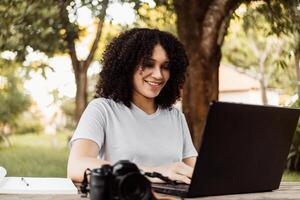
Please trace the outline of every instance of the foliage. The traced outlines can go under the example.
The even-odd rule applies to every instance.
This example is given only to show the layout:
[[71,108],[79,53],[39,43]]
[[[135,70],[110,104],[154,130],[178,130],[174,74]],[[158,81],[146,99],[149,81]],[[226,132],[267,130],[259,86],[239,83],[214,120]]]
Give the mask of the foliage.
[[[27,134],[25,135],[15,135],[10,138],[14,146],[7,148],[0,145],[0,166],[6,167],[9,176],[21,176],[44,177],[66,177],[66,173],[68,152],[67,144],[68,140],[68,134],[59,134],[53,137],[46,135]],[[54,147],[52,142],[57,139],[57,145]]]
[[174,34],[175,35],[177,35],[176,23],[177,17],[175,13],[170,7],[171,3],[170,3],[166,5],[158,5],[153,8],[148,4],[143,2],[137,10],[138,16],[139,16],[137,20],[133,26],[140,27],[158,28],[161,30],[170,32]]
[[[45,0],[37,1],[27,0],[23,1],[17,0],[3,0],[0,4],[0,27],[2,27],[0,34],[0,52],[4,50],[9,50],[17,53],[18,58],[21,60],[25,60],[26,55],[30,52],[27,50],[29,46],[35,51],[43,52],[50,57],[57,53],[66,53],[69,49],[66,39],[68,32],[74,41],[79,41],[81,36],[85,33],[85,27],[80,27],[77,21],[78,17],[78,10],[84,7],[90,8],[93,17],[99,17],[101,8],[102,1],[84,0],[79,1],[71,0],[66,1],[70,22],[66,28],[64,22],[61,16],[61,10],[60,3],[54,0]],[[169,26],[170,31],[175,32],[174,26],[176,18],[174,12],[172,12],[164,5],[158,4],[157,8],[150,8],[148,4],[135,0],[121,0],[118,2],[128,2],[133,3],[140,14],[141,19],[139,22],[141,26],[145,25],[149,27],[160,27],[164,28]],[[109,36],[111,24],[107,24],[108,39],[115,35],[117,33],[113,33]]]
[[[129,27],[123,26],[125,25],[115,24],[111,23],[111,21],[105,23],[102,32],[102,36],[99,43],[99,46],[95,54],[95,59],[96,61],[100,61],[102,57],[102,55],[104,51],[107,44],[116,36],[121,32],[127,29]],[[90,89],[89,91],[91,91]]]
[[66,117],[66,124],[64,128],[68,130],[74,130],[76,125],[75,122],[74,116],[75,116],[74,112],[75,104],[75,100],[72,98],[64,98],[62,101],[61,108],[63,112]]
[[272,30],[270,30],[274,33],[280,34],[282,33],[287,34],[285,35],[292,34],[298,32],[299,34],[300,30],[300,0],[279,0],[275,1],[265,1],[266,3],[265,4],[261,4],[257,7],[257,11],[264,15],[267,20],[271,26]]
[[[35,1],[29,0],[23,1],[14,0],[10,1],[0,1],[0,10],[2,10],[0,17],[0,23],[7,31],[1,31],[0,40],[5,42],[0,43],[0,52],[8,50],[16,53],[16,58],[21,61],[26,61],[26,56],[30,53],[27,49],[37,52],[43,53],[50,57],[57,53],[68,53],[71,59],[76,79],[77,90],[76,95],[76,119],[78,119],[86,104],[86,81],[78,78],[79,76],[85,78],[87,70],[91,63],[101,35],[102,25],[105,18],[108,0],[99,1],[91,0],[81,0],[83,1],[71,0],[63,1],[49,0]],[[77,55],[75,43],[79,40],[80,36],[83,32],[78,23],[78,11],[83,7],[89,8],[92,12],[93,17],[97,18],[97,33],[90,52],[85,60],[80,60]]]
[[24,91],[23,85],[23,81],[20,77],[21,72],[19,71],[18,64],[10,60],[0,59],[0,87],[1,91],[0,96],[0,125],[7,125],[12,126],[15,121],[16,117],[28,108],[30,104],[30,99],[28,95]]
[[2,28],[0,34],[0,51],[9,50],[17,53],[17,58],[22,61],[25,60],[26,55],[29,53],[27,49],[29,46],[35,50],[46,53],[47,55],[51,56],[60,50],[64,49],[66,44],[62,39],[64,32],[59,17],[59,13],[58,2],[51,0],[45,0],[37,1],[27,0],[23,1],[17,0],[3,0],[0,4],[0,25]]
[[[271,31],[278,35],[285,35],[289,37],[288,44],[290,47],[288,56],[295,61],[293,63],[296,73],[298,74],[297,79],[293,84],[294,88],[298,87],[298,94],[300,97],[300,88],[299,84],[300,78],[299,72],[300,64],[300,25],[299,27],[300,21],[300,0],[279,0],[277,1],[266,1],[266,3],[258,6],[256,10],[261,14],[265,16],[265,18],[271,26]],[[288,65],[291,63],[286,63],[286,59],[281,59],[279,63],[282,65]]]
[[17,118],[15,123],[14,126],[14,133],[19,134],[24,134],[33,133],[37,134],[42,133],[43,129],[44,131],[44,126],[41,121],[41,115],[37,111],[33,112],[30,110],[23,113]]
[[292,41],[288,36],[282,35],[277,35],[272,32],[272,28],[265,16],[260,13],[256,10],[258,5],[254,4],[247,7],[243,4],[236,12],[235,18],[231,20],[230,25],[222,50],[223,57],[222,63],[229,63],[238,67],[241,67],[250,71],[258,77],[265,77],[267,87],[278,88],[289,94],[293,94],[295,90],[296,77],[293,69],[293,65],[290,53],[292,49],[291,43]]

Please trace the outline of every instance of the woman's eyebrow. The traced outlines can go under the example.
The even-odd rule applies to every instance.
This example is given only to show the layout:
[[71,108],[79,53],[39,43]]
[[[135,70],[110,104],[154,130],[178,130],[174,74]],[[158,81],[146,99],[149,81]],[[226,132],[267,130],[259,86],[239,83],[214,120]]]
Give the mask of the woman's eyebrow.
[[[151,58],[147,59],[147,61],[157,62],[156,61],[158,60]],[[171,61],[169,59],[165,61],[164,60],[163,64],[167,64]]]
[[156,61],[156,60],[152,58],[148,58],[144,60],[147,61],[154,61],[152,62]]

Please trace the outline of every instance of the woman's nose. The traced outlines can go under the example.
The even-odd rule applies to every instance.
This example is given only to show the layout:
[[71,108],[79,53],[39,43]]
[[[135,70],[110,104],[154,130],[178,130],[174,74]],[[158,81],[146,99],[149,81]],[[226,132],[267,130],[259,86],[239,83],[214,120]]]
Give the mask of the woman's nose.
[[156,66],[153,68],[152,75],[153,77],[157,79],[161,79],[162,77],[162,72],[160,66]]

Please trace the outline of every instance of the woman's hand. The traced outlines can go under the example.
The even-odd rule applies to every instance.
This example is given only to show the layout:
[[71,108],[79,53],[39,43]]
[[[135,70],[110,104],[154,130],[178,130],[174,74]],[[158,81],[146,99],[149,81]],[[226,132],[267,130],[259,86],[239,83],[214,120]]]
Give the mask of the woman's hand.
[[[144,167],[144,171],[149,171],[161,173],[163,176],[167,176],[170,179],[174,181],[177,181],[182,182],[188,184],[190,184],[192,175],[193,173],[193,168],[189,166],[183,162],[177,162],[172,164],[156,167],[154,167],[150,169],[145,169]],[[163,182],[159,179],[155,178],[153,179],[149,179],[153,182]]]

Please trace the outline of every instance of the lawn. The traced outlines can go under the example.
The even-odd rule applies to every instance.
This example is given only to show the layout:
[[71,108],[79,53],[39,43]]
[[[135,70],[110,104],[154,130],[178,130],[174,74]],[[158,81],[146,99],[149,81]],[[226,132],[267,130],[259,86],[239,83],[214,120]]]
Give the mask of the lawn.
[[300,173],[298,172],[290,172],[286,171],[283,176],[282,181],[300,181]]
[[10,137],[11,141],[13,145],[11,147],[7,147],[0,143],[0,166],[4,166],[8,172],[7,176],[16,176],[49,177],[66,177],[66,171],[68,152],[67,142],[68,134],[58,134],[55,136],[31,134],[24,135],[18,135]]
[[[0,166],[4,166],[7,170],[9,176],[21,176],[44,177],[66,177],[66,171],[68,152],[68,134],[59,134],[55,136],[43,135],[29,134],[21,135],[13,136],[10,138],[14,146],[8,147],[3,146],[0,142]],[[285,172],[282,181],[300,181],[300,173],[290,172]]]

